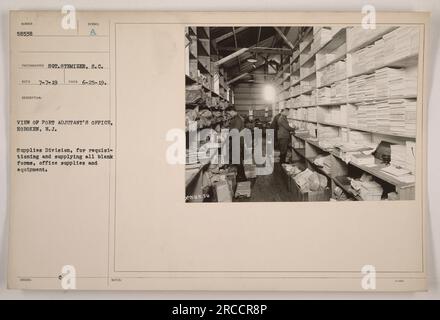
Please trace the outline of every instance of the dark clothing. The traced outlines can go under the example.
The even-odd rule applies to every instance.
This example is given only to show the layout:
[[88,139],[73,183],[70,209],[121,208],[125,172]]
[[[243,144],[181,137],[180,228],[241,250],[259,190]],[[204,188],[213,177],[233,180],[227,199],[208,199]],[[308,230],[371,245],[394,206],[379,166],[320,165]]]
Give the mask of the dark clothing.
[[294,128],[290,126],[285,115],[281,115],[278,120],[278,146],[280,153],[280,163],[286,163],[286,158],[290,143],[291,139],[291,135],[295,130]]
[[290,139],[291,135],[295,130],[295,128],[291,127],[288,122],[287,119],[287,117],[283,115],[281,115],[278,120],[278,133],[277,135],[278,139],[286,138]]
[[274,130],[274,147],[277,148],[278,148],[278,141],[277,137],[278,129],[278,121],[281,115],[279,112],[273,119],[269,128]]
[[287,153],[289,146],[290,142],[290,138],[280,138],[279,140],[278,138],[278,143],[280,154],[280,163],[286,163],[286,159]]
[[278,129],[278,121],[281,115],[280,113],[276,115],[275,115],[271,123],[270,128],[276,130]]
[[[238,164],[232,164],[232,138],[229,138],[229,163],[236,166],[237,172],[237,180],[238,182],[247,180],[246,179],[245,172],[243,162],[244,164],[244,141],[243,137],[240,137],[240,163]],[[237,129],[240,132],[245,128],[244,123],[244,121],[241,116],[237,114],[237,115],[230,119],[229,124],[229,130]]]
[[237,129],[240,133],[243,128],[244,130],[244,121],[241,116],[237,114],[232,118],[230,119],[229,126],[229,130],[236,129]]

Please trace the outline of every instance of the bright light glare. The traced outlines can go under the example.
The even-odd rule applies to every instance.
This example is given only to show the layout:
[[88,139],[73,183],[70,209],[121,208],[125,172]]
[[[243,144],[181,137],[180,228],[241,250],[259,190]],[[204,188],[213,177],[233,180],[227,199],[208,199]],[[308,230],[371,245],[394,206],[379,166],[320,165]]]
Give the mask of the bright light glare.
[[266,85],[263,90],[264,98],[266,101],[270,102],[274,102],[275,100],[275,88],[271,85]]

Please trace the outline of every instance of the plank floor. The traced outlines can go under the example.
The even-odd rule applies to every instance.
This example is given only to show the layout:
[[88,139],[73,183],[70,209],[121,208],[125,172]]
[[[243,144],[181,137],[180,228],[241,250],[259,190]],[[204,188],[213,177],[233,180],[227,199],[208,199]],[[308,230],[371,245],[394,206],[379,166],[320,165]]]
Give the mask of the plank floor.
[[276,162],[274,170],[272,174],[263,176],[259,176],[251,182],[251,197],[246,199],[234,199],[234,201],[241,202],[280,202],[291,201],[290,194],[284,181],[282,175],[281,166]]

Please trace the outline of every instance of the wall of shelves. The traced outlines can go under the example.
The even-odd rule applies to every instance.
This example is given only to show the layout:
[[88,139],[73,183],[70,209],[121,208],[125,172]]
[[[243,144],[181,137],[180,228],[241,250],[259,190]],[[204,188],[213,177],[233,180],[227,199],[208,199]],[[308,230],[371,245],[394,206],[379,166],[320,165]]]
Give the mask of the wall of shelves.
[[[294,138],[303,142],[293,140],[293,149],[296,155],[316,170],[312,160],[319,154],[329,154],[332,158],[332,165],[339,169],[329,174],[333,187],[338,186],[348,193],[352,193],[353,198],[359,200],[346,185],[344,178],[352,167],[369,174],[399,195],[401,199],[412,199],[414,195],[414,182],[404,183],[381,170],[383,165],[377,162],[376,166],[367,167],[345,162],[335,154],[322,147],[315,139],[350,137],[350,132],[358,132],[369,135],[371,141],[387,141],[393,144],[405,145],[407,141],[415,142],[416,130],[417,76],[419,28],[408,27],[378,26],[377,30],[364,30],[360,27],[304,27],[300,32],[301,36],[293,55],[284,63],[277,75],[275,82],[278,86],[278,100],[275,106],[275,113],[286,107],[291,109],[289,121],[301,130],[303,136]],[[290,69],[290,74],[285,73]]]
[[185,27],[186,48],[185,57],[185,69],[186,85],[200,84],[206,94],[206,100],[208,107],[215,106],[222,106],[224,102],[229,102],[231,98],[230,89],[227,83],[226,75],[223,68],[217,66],[215,62],[219,60],[211,45],[210,32],[208,27]]

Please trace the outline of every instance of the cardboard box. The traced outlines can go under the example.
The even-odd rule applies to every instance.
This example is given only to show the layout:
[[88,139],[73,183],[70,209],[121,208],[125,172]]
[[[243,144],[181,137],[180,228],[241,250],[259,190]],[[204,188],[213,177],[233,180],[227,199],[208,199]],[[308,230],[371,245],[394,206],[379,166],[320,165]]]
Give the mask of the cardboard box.
[[331,196],[329,188],[323,189],[325,190],[313,191],[309,191],[305,192],[302,190],[300,188],[293,179],[291,179],[292,199],[294,201],[308,202],[321,201],[329,201]]
[[214,189],[216,197],[218,202],[232,202],[232,191],[230,186],[228,182],[226,181],[219,181],[214,184]]

